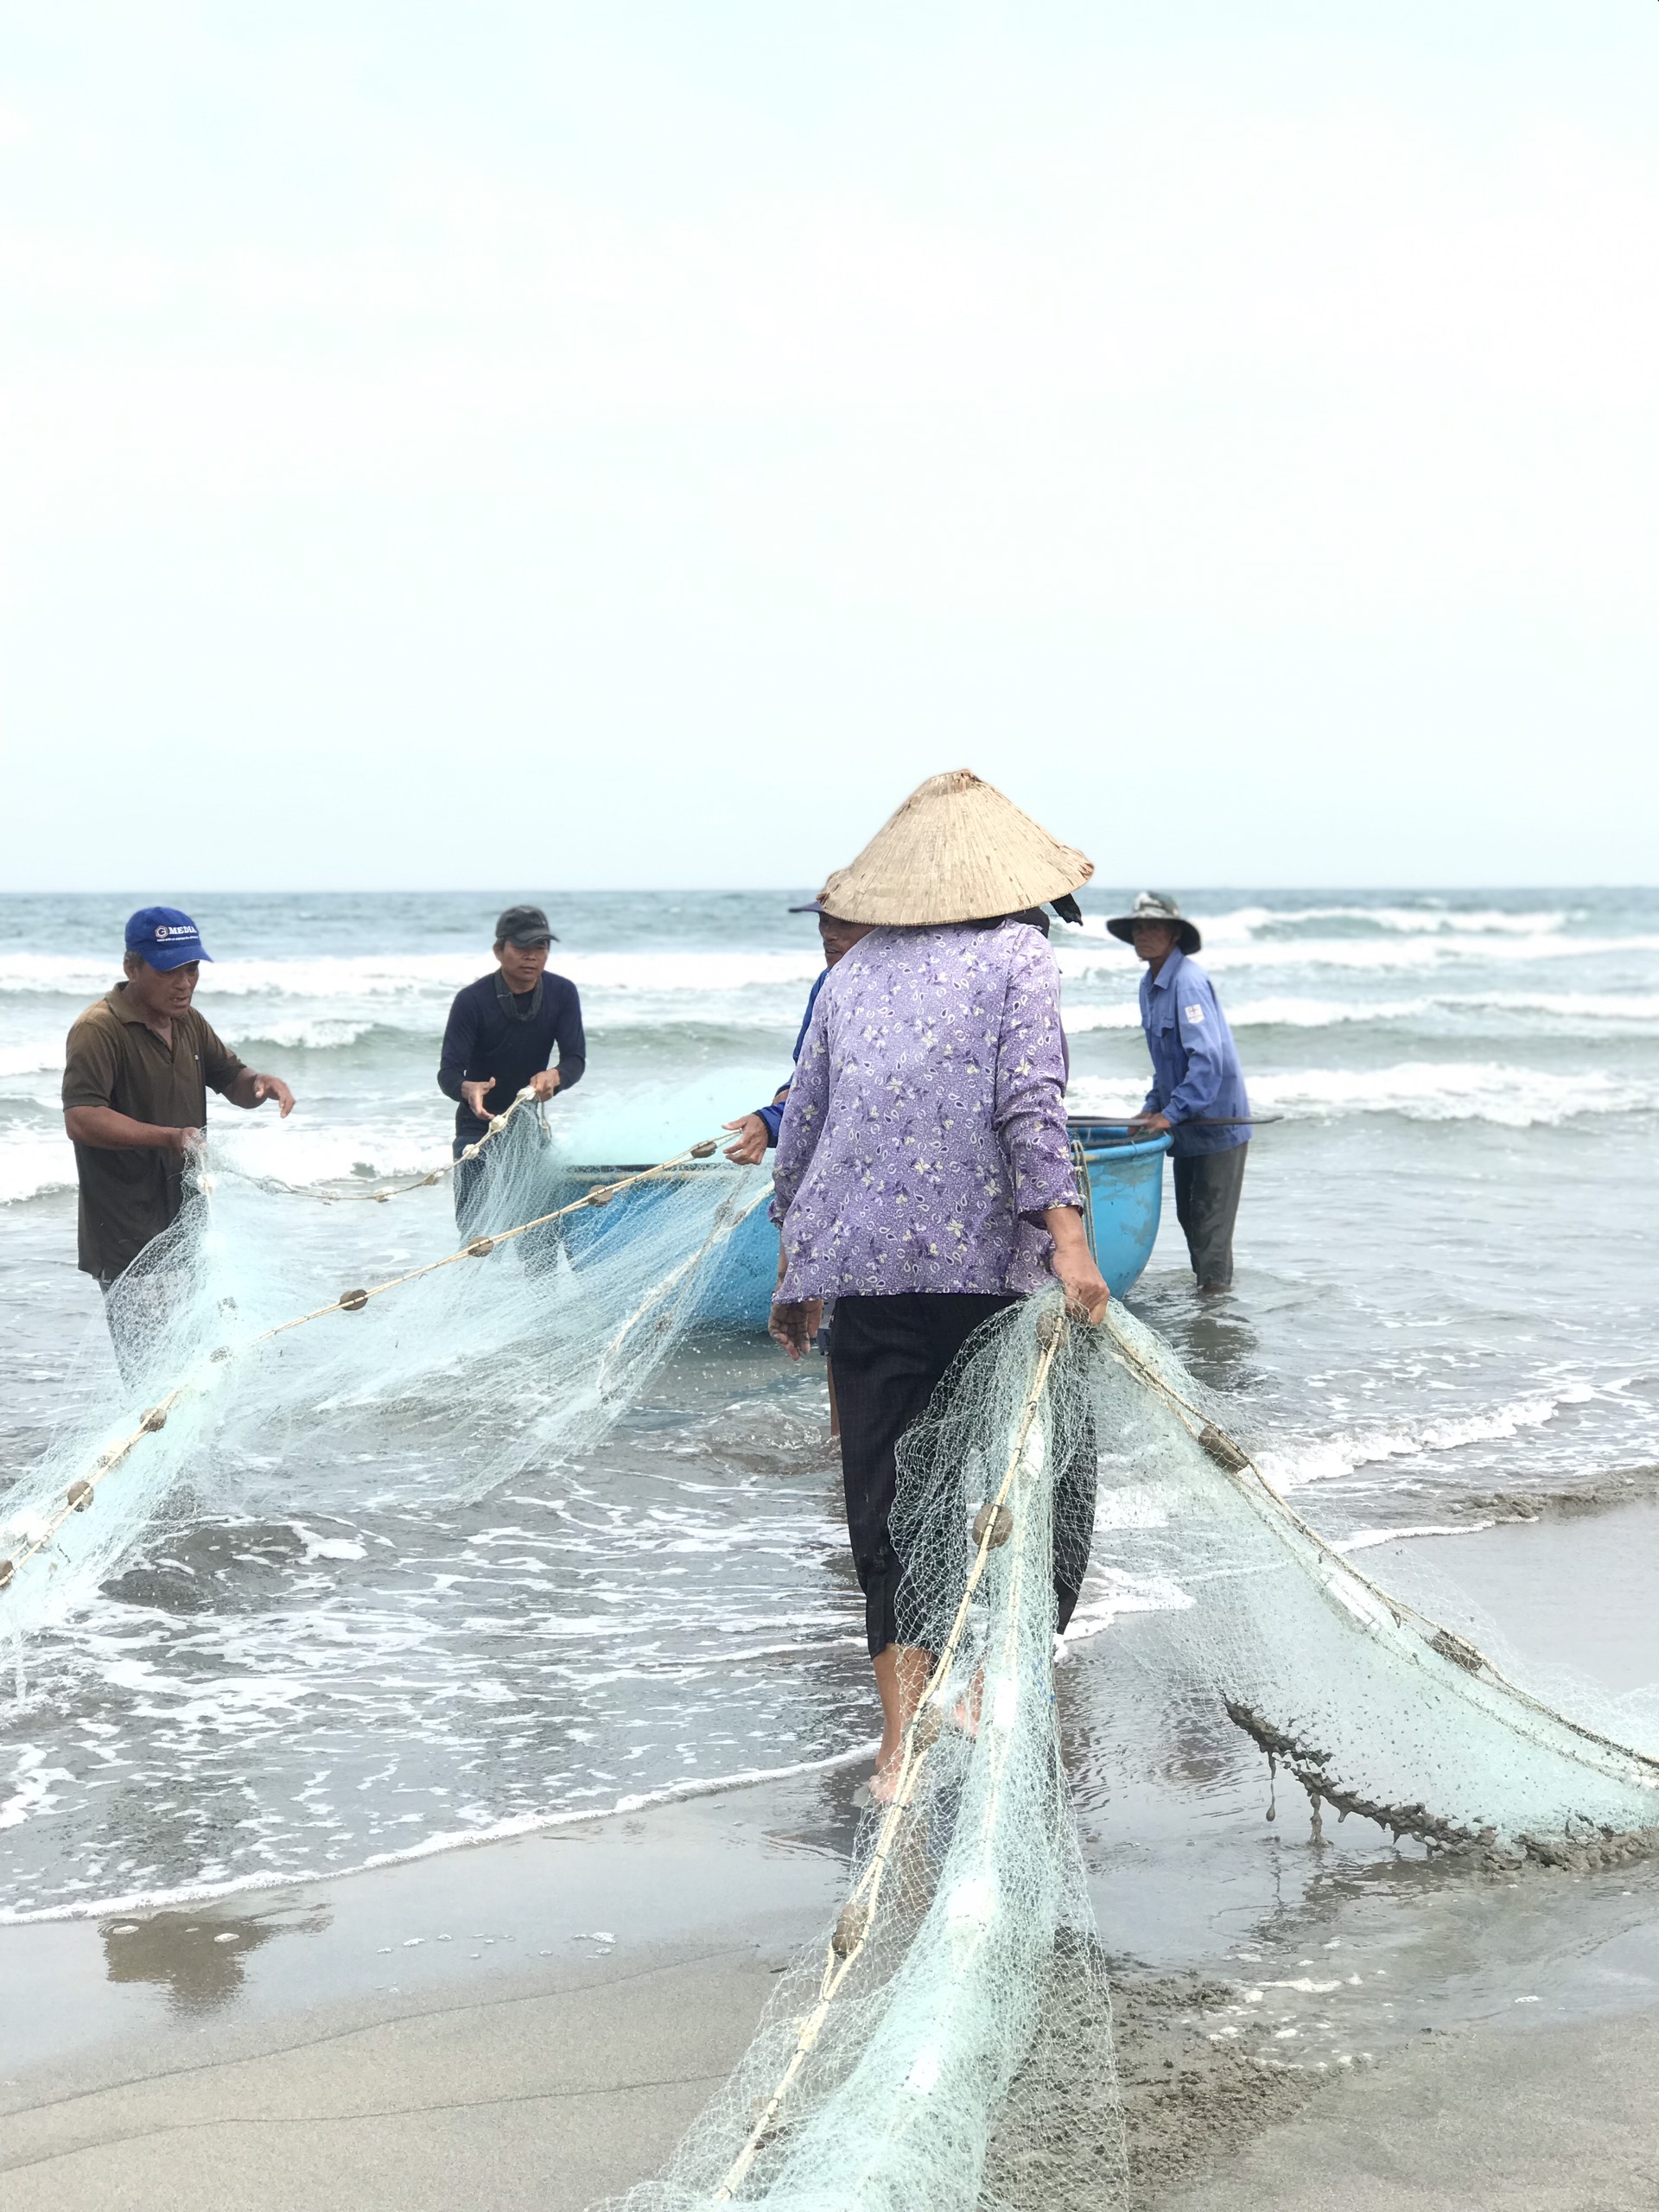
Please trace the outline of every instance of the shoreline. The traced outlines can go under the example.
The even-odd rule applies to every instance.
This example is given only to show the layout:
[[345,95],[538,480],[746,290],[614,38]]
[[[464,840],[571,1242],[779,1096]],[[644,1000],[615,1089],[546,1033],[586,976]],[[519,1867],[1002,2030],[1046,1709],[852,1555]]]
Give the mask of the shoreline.
[[[12,1924],[0,1929],[0,2170],[14,2212],[165,2211],[284,2212],[346,2202],[356,2212],[435,2212],[462,2201],[493,2212],[575,2212],[654,2173],[747,2044],[777,1974],[820,1936],[842,1897],[856,1821],[850,1777],[818,1770],[721,1797],[701,1796],[291,1887],[174,1909]],[[1478,2201],[1507,2212],[1558,2212],[1549,2129],[1573,2131],[1605,2212],[1647,2205],[1643,2160],[1659,2151],[1659,2005],[1616,2005],[1606,2018],[1487,2018],[1448,2031],[1426,2028],[1348,2072],[1288,2063],[1214,2031],[1248,1994],[1211,1973],[1123,1975],[1114,1983],[1117,2058],[1132,2158],[1134,2212],[1247,2212],[1342,2202],[1360,2212],[1466,2212],[1468,2196],[1436,2192],[1480,2158],[1508,2159],[1514,2183]]]
[[198,1907],[10,1925],[0,1934],[0,2168],[9,2207],[295,2205],[573,2207],[638,2179],[664,2158],[748,2041],[772,1978],[821,1929],[842,1890],[854,1823],[849,1787],[804,1777],[719,1802],[696,1798],[255,1896],[206,1901]]
[[628,1818],[676,1803],[781,1783],[862,1763],[874,1757],[877,1740],[813,1760],[664,1785],[658,1789],[622,1796],[607,1806],[511,1815],[475,1832],[454,1829],[431,1835],[402,1851],[373,1854],[356,1865],[342,1868],[248,1874],[213,1882],[198,1882],[26,1910],[0,1906],[0,1929],[149,1914],[175,1906],[203,1904],[240,1895],[261,1895],[346,1881],[429,1859],[519,1840],[552,1831]]
[[[1462,1526],[1376,1528],[1333,1547],[1371,1554],[1397,1544],[1404,1548],[1395,1566],[1367,1557],[1364,1567],[1396,1593],[1489,1645],[1492,1624],[1446,1602],[1466,1595],[1490,1606],[1507,1624],[1490,1647],[1505,1670],[1548,1700],[1552,1674],[1561,1666],[1584,1666],[1600,1681],[1597,1694],[1580,1681],[1572,1710],[1613,1740],[1646,1751],[1645,1721],[1619,1707],[1619,1695],[1644,1691],[1652,1681],[1652,1627],[1633,1587],[1629,1603],[1586,1618],[1578,1594],[1592,1586],[1606,1590],[1631,1580],[1659,1528],[1659,1497],[1599,1491],[1592,1504]],[[478,1829],[445,1829],[396,1851],[372,1853],[353,1865],[335,1868],[254,1869],[211,1880],[195,1879],[22,1906],[0,1904],[0,1929],[91,1922],[121,1914],[146,1914],[235,1897],[283,1894],[344,1882],[407,1865],[569,1829],[589,1828],[676,1804],[766,1790],[856,1767],[874,1758],[874,1738],[822,1758],[667,1783],[594,1804],[505,1815]],[[1105,1632],[1166,1607],[1139,1592],[1117,1589],[1090,1573],[1072,1627],[1057,1651],[1057,1667],[1077,1664]],[[1413,1556],[1430,1566],[1440,1542],[1458,1548],[1460,1589],[1421,1591],[1406,1560]],[[1529,1550],[1543,1529],[1554,1531],[1557,1588],[1539,1580]],[[1530,1649],[1516,1653],[1513,1644],[1521,1629]]]

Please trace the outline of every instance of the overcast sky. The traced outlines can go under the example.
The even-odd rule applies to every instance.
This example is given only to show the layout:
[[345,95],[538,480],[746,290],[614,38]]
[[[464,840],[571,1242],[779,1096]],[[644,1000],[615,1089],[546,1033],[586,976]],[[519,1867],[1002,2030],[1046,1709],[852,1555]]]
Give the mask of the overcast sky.
[[1651,0],[939,0],[325,3],[6,1],[0,89],[4,742],[0,865],[10,887],[804,884],[845,860],[922,775],[971,766],[1094,856],[1103,880],[1214,885],[1653,882],[1656,879],[1659,437],[1659,7]]

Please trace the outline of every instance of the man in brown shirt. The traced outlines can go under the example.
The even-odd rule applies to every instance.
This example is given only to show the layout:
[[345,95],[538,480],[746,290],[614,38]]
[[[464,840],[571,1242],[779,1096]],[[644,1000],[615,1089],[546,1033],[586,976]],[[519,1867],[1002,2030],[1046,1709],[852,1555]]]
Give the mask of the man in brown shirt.
[[191,1005],[205,953],[194,923],[179,910],[155,906],[132,915],[126,927],[125,980],[85,1011],[69,1029],[62,1095],[67,1131],[74,1146],[79,1188],[78,1264],[105,1289],[181,1211],[185,1162],[203,1141],[208,1085],[240,1108],[251,1109],[275,1096],[284,1119],[293,1108],[293,1095],[281,1078],[247,1069]]

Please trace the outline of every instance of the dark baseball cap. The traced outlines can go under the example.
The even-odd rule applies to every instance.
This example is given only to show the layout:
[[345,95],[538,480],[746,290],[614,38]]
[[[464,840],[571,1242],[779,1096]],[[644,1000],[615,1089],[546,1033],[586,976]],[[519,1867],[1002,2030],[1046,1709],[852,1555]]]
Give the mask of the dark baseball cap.
[[202,945],[197,925],[187,913],[167,906],[153,906],[136,912],[126,923],[125,943],[127,950],[142,957],[149,966],[161,972],[211,958]]
[[505,908],[498,918],[493,941],[498,944],[509,943],[521,949],[530,949],[557,941],[550,926],[546,914],[539,906],[529,904],[517,904]]

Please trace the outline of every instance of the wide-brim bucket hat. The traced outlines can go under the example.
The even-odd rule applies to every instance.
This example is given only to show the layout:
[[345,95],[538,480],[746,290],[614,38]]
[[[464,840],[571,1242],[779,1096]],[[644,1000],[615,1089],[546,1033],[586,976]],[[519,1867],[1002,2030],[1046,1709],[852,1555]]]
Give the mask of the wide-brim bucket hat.
[[830,876],[821,896],[825,910],[839,918],[874,926],[922,926],[986,919],[1021,912],[1065,897],[1090,878],[1094,866],[1081,852],[1061,843],[995,787],[965,769],[931,777],[913,791],[851,863]]
[[1189,956],[1200,951],[1203,939],[1196,925],[1182,914],[1176,901],[1164,894],[1146,891],[1137,896],[1133,913],[1109,918],[1106,925],[1110,933],[1125,942],[1132,944],[1135,925],[1139,922],[1166,922],[1176,928],[1179,948]]

